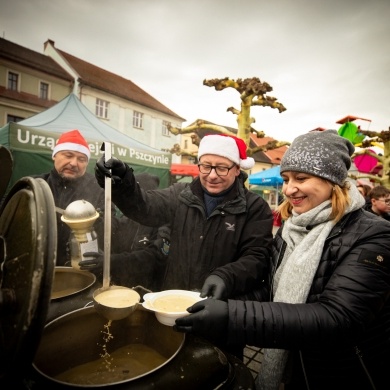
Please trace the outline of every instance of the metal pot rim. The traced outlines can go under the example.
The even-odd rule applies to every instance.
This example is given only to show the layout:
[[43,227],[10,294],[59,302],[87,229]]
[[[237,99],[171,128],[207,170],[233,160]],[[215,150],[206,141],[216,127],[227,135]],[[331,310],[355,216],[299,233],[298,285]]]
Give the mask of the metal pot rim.
[[[78,270],[71,267],[61,266],[55,266],[54,277],[52,284],[51,300],[57,300],[78,294],[92,286],[96,281],[96,276],[92,273],[88,271]],[[67,284],[63,290],[58,284],[58,278],[62,275],[66,275],[77,278],[77,285],[71,286],[70,280]]]

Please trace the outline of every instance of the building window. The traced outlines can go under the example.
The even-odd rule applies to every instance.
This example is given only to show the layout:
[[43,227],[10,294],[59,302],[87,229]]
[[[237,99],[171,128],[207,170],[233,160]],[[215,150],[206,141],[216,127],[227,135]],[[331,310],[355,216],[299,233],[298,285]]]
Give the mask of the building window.
[[49,84],[44,82],[40,82],[40,89],[39,96],[41,99],[48,100],[49,98]]
[[163,121],[162,124],[162,135],[165,136],[169,136],[170,134],[168,127],[172,124],[171,123],[167,121]]
[[13,122],[15,123],[20,121],[26,118],[22,117],[21,117],[10,114],[8,114],[7,117],[7,123],[12,122]]
[[13,72],[9,72],[8,75],[8,89],[15,91],[19,90],[18,89],[19,74]]
[[188,149],[188,140],[186,140],[188,139],[184,140],[184,149]]
[[133,127],[142,129],[143,127],[143,113],[135,111],[133,113]]
[[109,102],[98,98],[96,100],[96,108],[95,112],[96,116],[101,118],[108,119],[108,114]]

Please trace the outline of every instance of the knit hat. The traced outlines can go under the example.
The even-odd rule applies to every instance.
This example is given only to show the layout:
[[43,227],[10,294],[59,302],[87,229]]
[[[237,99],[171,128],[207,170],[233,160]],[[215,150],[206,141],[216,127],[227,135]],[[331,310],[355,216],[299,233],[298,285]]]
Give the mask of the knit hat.
[[56,145],[53,150],[52,156],[54,157],[57,152],[62,151],[76,151],[85,154],[89,160],[90,156],[90,152],[88,144],[84,138],[78,130],[73,130],[62,134],[58,140]]
[[280,165],[280,173],[287,171],[303,172],[323,178],[341,186],[347,177],[349,169],[351,165],[351,156],[355,149],[352,143],[347,139],[339,135],[336,130],[327,130],[323,131],[313,131],[297,137],[294,140],[283,156]]
[[246,151],[247,147],[244,141],[238,137],[219,134],[215,135],[207,135],[203,137],[199,145],[198,154],[198,160],[202,156],[208,154],[216,155],[227,158],[238,165],[243,169],[246,170],[250,169],[254,166],[255,162],[252,157],[247,157]]

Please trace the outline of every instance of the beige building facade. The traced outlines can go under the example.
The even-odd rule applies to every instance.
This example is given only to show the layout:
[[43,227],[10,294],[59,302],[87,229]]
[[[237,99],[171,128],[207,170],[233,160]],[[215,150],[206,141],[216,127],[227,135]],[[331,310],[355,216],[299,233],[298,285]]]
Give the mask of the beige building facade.
[[[184,119],[129,80],[98,67],[72,55],[56,48],[53,41],[49,40],[44,43],[44,54],[39,53],[1,38],[0,43],[0,128],[10,122],[17,122],[32,116],[52,106],[73,92],[87,108],[101,120],[113,128],[142,143],[159,150],[166,150],[172,148],[174,144],[181,142],[181,136],[171,134],[168,130],[168,126],[181,127]],[[180,156],[172,155],[172,162],[181,162]]]

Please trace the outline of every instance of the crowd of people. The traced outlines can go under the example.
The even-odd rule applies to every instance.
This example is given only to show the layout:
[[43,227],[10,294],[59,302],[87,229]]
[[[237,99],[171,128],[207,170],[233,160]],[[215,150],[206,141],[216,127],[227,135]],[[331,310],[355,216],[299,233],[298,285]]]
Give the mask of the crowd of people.
[[[104,155],[96,162],[94,175],[87,172],[90,155],[88,143],[77,129],[61,134],[52,154],[54,166],[50,172],[35,176],[44,179],[51,189],[57,211],[57,266],[70,266],[70,227],[61,219],[61,213],[71,202],[82,199],[90,202],[100,215],[94,225],[98,241],[98,250],[85,253],[79,264],[80,269],[89,271],[102,278],[104,259],[104,212],[112,213],[111,281],[115,284],[131,287],[141,285],[152,291],[179,289],[198,291],[203,300],[188,308],[189,315],[176,320],[174,330],[206,338],[224,350],[242,359],[243,348],[248,345],[264,348],[264,357],[256,381],[256,390],[327,389],[387,389],[387,369],[390,365],[390,212],[390,189],[383,186],[364,186],[347,178],[355,146],[333,130],[309,132],[296,138],[284,154],[280,166],[283,198],[274,212],[265,200],[246,186],[248,176],[246,172],[254,166],[254,160],[247,155],[245,141],[233,136],[207,135],[202,138],[198,151],[199,176],[190,183],[176,183],[166,188],[159,188],[159,177],[146,173],[136,174],[128,164],[114,157],[106,160]],[[104,210],[106,176],[111,179],[112,210]],[[273,226],[277,215],[277,229]]]
[[365,209],[375,214],[380,217],[390,221],[390,189],[382,185],[378,185],[369,190],[367,197]]

